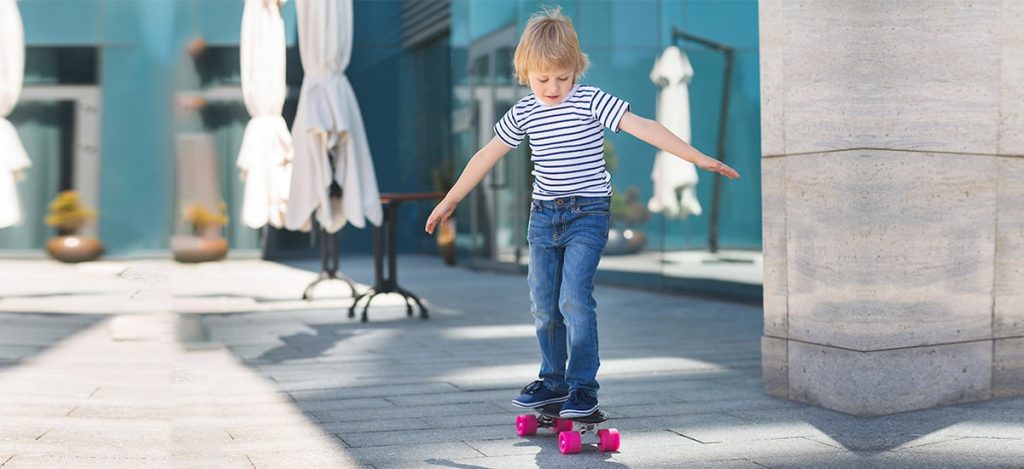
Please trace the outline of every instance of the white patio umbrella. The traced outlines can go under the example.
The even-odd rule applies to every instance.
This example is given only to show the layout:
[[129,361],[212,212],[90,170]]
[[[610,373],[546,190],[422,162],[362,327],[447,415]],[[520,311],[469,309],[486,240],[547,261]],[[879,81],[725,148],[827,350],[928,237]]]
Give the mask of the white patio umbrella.
[[13,125],[6,118],[13,110],[18,100],[23,82],[25,54],[24,47],[24,33],[20,14],[15,0],[0,0],[0,229],[17,224],[21,221],[21,212],[16,185],[17,181],[21,179],[21,172],[32,165]]
[[241,84],[246,107],[252,118],[247,125],[237,160],[237,165],[245,182],[242,221],[251,228],[260,228],[267,224],[279,228],[283,227],[291,176],[293,151],[291,135],[281,114],[287,91],[285,80],[286,72],[285,64],[286,50],[284,26],[279,7],[286,0],[245,0],[241,30],[240,50]]
[[[657,121],[686,142],[691,142],[690,111],[688,85],[695,73],[685,53],[675,45],[667,47],[656,61],[650,76],[651,80],[660,86],[656,116]],[[666,216],[681,218],[691,214],[699,215],[703,212],[695,193],[698,177],[695,165],[663,151],[658,151],[651,175],[654,188],[647,207],[653,212],[664,212]]]
[[[348,223],[363,229],[366,221],[379,226],[383,217],[372,160],[357,100],[345,72],[351,54],[353,21],[351,0],[296,0],[300,54],[305,75],[292,132],[295,149],[291,189],[288,202],[285,225],[287,229],[307,231],[311,228],[310,216],[314,211],[317,220],[326,231],[334,233]],[[339,199],[328,196],[332,179],[341,186],[344,195]]]

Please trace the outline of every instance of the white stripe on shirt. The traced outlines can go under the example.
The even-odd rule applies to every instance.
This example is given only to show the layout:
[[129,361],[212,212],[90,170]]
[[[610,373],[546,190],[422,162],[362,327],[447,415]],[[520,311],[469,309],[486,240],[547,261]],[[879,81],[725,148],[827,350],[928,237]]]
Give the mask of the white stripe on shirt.
[[604,127],[618,133],[621,118],[629,108],[629,103],[592,86],[575,85],[563,102],[553,106],[544,105],[532,93],[518,101],[494,126],[495,134],[507,145],[515,149],[528,135],[534,169],[533,198],[543,200],[572,196],[611,196],[610,174],[606,170],[603,158],[604,138]]

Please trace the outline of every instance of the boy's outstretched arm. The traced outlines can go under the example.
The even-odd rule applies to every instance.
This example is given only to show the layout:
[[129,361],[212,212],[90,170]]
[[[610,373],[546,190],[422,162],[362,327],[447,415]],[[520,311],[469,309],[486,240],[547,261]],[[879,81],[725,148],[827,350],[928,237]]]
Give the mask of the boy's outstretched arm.
[[641,117],[627,111],[620,120],[619,128],[636,137],[660,149],[692,163],[702,169],[718,173],[735,180],[741,176],[732,168],[720,161],[705,155],[675,135],[659,123],[655,121]]
[[470,160],[457,181],[441,202],[437,205],[428,218],[425,227],[426,232],[432,234],[436,226],[447,221],[454,211],[458,203],[466,197],[480,182],[499,160],[512,149],[496,136],[491,141],[477,152]]

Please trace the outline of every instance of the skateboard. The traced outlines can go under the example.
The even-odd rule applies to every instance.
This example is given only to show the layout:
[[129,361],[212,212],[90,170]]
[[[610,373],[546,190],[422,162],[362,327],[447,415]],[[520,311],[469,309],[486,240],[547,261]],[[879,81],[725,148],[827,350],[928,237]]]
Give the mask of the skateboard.
[[[601,424],[609,419],[607,414],[599,410],[588,416],[569,418],[558,417],[562,404],[557,403],[544,406],[534,410],[536,414],[521,414],[516,417],[516,431],[519,436],[527,436],[536,434],[538,427],[545,428],[551,428],[553,433],[558,434],[558,443],[560,452],[564,454],[579,453],[582,449],[582,435],[595,430]],[[598,441],[598,450],[602,452],[618,451],[620,444],[620,438],[618,430],[610,427],[596,430]],[[579,431],[573,430],[578,425]]]

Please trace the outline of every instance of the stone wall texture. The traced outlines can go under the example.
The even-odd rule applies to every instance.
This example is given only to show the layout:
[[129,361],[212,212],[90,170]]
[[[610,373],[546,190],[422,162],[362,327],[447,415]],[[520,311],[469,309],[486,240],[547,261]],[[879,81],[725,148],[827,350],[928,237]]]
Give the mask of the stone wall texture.
[[1024,27],[1024,1],[1014,0],[857,0],[760,0],[759,5],[762,105],[764,284],[764,380],[767,393],[858,415],[877,415],[1024,393],[1024,212]]

